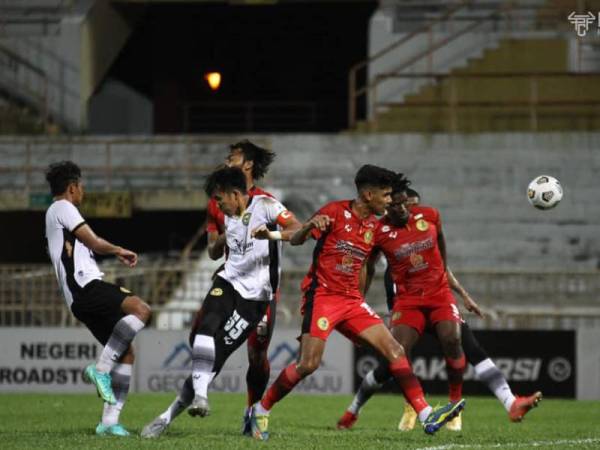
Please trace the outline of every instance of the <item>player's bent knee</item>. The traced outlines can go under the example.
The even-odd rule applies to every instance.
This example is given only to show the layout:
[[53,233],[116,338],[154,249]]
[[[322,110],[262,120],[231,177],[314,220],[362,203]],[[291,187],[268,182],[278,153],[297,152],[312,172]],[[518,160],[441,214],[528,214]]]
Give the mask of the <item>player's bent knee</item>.
[[296,369],[300,376],[303,378],[311,374],[316,371],[320,364],[320,360],[316,359],[310,359],[308,360],[302,361],[297,365]]

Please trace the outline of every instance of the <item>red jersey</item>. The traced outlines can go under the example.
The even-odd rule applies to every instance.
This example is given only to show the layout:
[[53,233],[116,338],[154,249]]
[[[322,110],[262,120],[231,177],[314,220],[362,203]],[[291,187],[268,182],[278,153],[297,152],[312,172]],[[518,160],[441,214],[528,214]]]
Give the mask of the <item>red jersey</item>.
[[390,266],[392,278],[396,286],[396,297],[413,297],[432,296],[438,294],[443,290],[449,289],[448,281],[443,259],[438,246],[438,235],[441,231],[441,221],[439,212],[434,208],[423,206],[415,206],[410,209],[410,215],[406,226],[399,228],[392,225],[388,218],[383,218],[377,231],[376,238],[379,247],[385,255]]
[[[207,207],[207,227],[206,229],[207,233],[216,232],[220,234],[224,233],[224,213],[220,209],[216,201],[212,196],[209,200]],[[258,187],[254,186],[247,191],[250,196],[259,195],[266,195],[270,197],[274,197],[271,194],[265,191]]]
[[303,292],[316,289],[326,294],[338,294],[348,297],[363,299],[359,289],[359,276],[362,266],[374,247],[376,231],[379,225],[378,219],[373,215],[364,219],[358,218],[352,210],[350,200],[330,202],[320,209],[315,215],[328,215],[332,221],[329,229],[325,232],[315,229],[311,230],[312,235],[317,241],[313,254],[313,263],[301,286]]

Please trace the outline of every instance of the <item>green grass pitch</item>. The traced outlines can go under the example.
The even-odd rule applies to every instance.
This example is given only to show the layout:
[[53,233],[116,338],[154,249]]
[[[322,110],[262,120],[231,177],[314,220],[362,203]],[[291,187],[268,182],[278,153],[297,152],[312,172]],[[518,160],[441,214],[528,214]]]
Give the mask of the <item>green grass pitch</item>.
[[[58,448],[89,449],[236,449],[240,448],[299,449],[376,449],[395,448],[445,450],[457,449],[514,448],[524,449],[587,448],[600,448],[600,402],[545,400],[519,424],[510,423],[503,409],[495,399],[488,397],[467,398],[467,407],[463,416],[463,431],[458,433],[442,430],[434,436],[426,436],[420,428],[407,433],[396,431],[403,403],[399,397],[388,395],[375,396],[364,409],[354,429],[342,432],[335,429],[336,421],[350,401],[350,396],[315,396],[291,395],[273,409],[270,425],[271,439],[267,442],[258,442],[240,435],[241,412],[245,404],[245,395],[210,393],[212,416],[205,418],[191,418],[185,412],[176,420],[162,437],[156,440],[143,440],[137,436],[142,427],[166,407],[174,397],[166,394],[131,394],[121,418],[122,423],[136,435],[128,438],[100,437],[94,436],[94,429],[100,417],[101,401],[93,395],[0,394],[0,449],[22,448],[35,449]],[[433,398],[432,402],[445,400]]]

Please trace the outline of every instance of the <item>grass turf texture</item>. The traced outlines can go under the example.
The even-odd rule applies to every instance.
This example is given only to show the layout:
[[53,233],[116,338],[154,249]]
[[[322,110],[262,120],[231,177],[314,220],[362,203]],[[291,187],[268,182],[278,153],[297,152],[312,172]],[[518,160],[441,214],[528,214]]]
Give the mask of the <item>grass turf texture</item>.
[[[359,449],[407,448],[414,449],[432,448],[440,450],[479,448],[600,448],[600,402],[591,402],[560,400],[545,400],[519,424],[510,423],[501,405],[493,398],[467,398],[467,406],[463,416],[463,432],[442,430],[432,437],[425,435],[420,427],[406,433],[396,431],[402,408],[402,398],[390,395],[375,396],[364,409],[359,420],[353,429],[348,431],[337,431],[334,425],[350,401],[351,396],[315,396],[291,395],[273,410],[270,425],[271,439],[267,442],[260,442],[241,436],[240,429],[242,411],[245,404],[245,395],[211,393],[212,416],[205,418],[191,418],[185,413],[179,416],[162,437],[157,440],[144,440],[138,437],[143,426],[166,408],[175,396],[164,394],[131,394],[121,418],[122,423],[135,435],[128,438],[98,437],[93,433],[102,409],[101,401],[93,395],[7,394],[0,395],[0,448],[147,449],[179,449],[186,448],[233,449],[243,448],[330,449],[338,448]],[[431,398],[432,403],[446,400]]]

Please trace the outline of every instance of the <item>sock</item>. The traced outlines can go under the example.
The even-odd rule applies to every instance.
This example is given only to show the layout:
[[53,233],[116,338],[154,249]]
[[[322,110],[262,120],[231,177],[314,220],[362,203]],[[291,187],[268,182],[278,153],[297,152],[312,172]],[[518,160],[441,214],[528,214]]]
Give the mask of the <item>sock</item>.
[[382,384],[378,383],[375,378],[375,371],[371,370],[363,379],[359,388],[353,399],[351,404],[347,410],[356,415],[359,414],[360,410],[364,405],[377,390],[381,388]]
[[446,368],[448,377],[449,391],[449,400],[452,402],[458,402],[462,397],[463,376],[466,365],[466,359],[464,353],[458,359],[446,358]]
[[[300,381],[302,379],[296,368],[296,363],[292,363],[283,370],[280,373],[276,380],[267,391],[263,399],[257,404],[261,406],[257,409],[259,413],[268,413],[275,403],[276,403],[286,396]],[[263,410],[260,409],[262,406]]]
[[249,365],[246,376],[247,388],[247,405],[249,407],[258,402],[262,397],[266,389],[270,375],[270,365],[268,359],[264,357],[262,365],[257,366],[255,365]]
[[475,366],[475,372],[481,382],[485,383],[503,405],[507,412],[509,411],[515,399],[515,397],[503,374],[489,357]]
[[138,318],[134,315],[130,314],[122,318],[116,323],[110,336],[96,364],[96,369],[100,372],[108,373],[111,372],[121,357],[129,347],[134,338],[139,331],[144,328],[145,324]]
[[167,410],[160,415],[161,419],[166,419],[168,425],[191,404],[193,400],[194,396],[194,391],[192,379],[191,374],[185,381],[179,394],[173,402],[167,409]]
[[374,377],[375,383],[382,384],[394,378],[389,368],[389,364],[383,360],[378,364],[380,365],[374,370]]
[[417,413],[420,420],[422,415],[421,413],[429,407],[427,401],[425,400],[423,391],[419,381],[414,374],[408,360],[405,356],[403,356],[390,363],[389,368],[394,377],[401,388],[406,399]]
[[112,383],[112,387],[117,403],[114,405],[104,402],[104,406],[102,420],[102,424],[108,426],[119,424],[119,418],[128,394],[132,372],[132,364],[117,364],[111,372]]
[[215,358],[215,345],[213,336],[202,335],[198,334],[194,339],[192,351],[192,370],[193,388],[196,395],[207,398],[208,385],[215,375],[213,369]]

